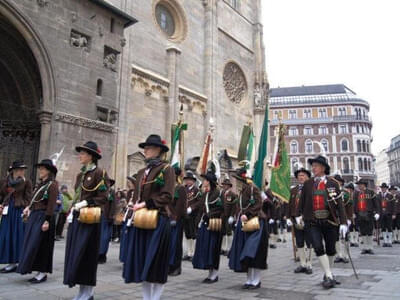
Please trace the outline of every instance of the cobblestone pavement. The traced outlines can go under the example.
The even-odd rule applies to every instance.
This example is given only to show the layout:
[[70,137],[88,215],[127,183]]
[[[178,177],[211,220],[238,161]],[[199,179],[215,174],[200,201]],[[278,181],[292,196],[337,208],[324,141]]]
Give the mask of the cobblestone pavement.
[[[206,285],[201,283],[207,272],[193,269],[191,263],[183,262],[183,271],[181,276],[170,278],[164,289],[163,299],[286,299],[304,300],[309,299],[327,300],[334,299],[400,299],[400,245],[395,245],[391,248],[375,248],[375,255],[359,255],[359,248],[351,248],[353,258],[359,274],[359,281],[354,276],[350,264],[336,264],[333,270],[341,284],[330,290],[323,290],[320,284],[323,275],[317,260],[313,258],[314,273],[310,275],[296,275],[292,272],[295,266],[292,256],[292,248],[290,243],[278,243],[278,249],[269,249],[268,261],[269,269],[263,272],[261,289],[253,291],[240,290],[246,275],[235,273],[227,269],[227,259],[222,256],[219,282],[211,285]],[[42,300],[51,299],[72,299],[77,292],[78,287],[70,288],[62,285],[62,278],[65,242],[56,242],[53,273],[48,276],[47,282],[35,286],[26,281],[32,277],[28,275],[22,276],[16,273],[8,274],[0,274],[0,299],[38,299]],[[137,284],[125,284],[121,278],[122,266],[118,260],[119,245],[111,243],[107,263],[98,267],[98,281],[95,291],[95,299],[141,299],[141,287]]]

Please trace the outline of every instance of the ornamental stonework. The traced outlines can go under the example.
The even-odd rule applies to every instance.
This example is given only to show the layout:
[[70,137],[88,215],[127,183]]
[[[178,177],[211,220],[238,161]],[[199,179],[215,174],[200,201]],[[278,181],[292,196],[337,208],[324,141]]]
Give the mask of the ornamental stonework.
[[243,72],[237,64],[233,62],[229,62],[225,67],[223,75],[223,82],[226,94],[231,101],[238,104],[244,99],[247,93],[247,85],[245,77]]

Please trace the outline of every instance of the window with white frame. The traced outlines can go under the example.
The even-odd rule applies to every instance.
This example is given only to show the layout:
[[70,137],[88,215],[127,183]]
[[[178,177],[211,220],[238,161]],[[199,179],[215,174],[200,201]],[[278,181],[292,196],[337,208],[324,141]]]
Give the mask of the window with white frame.
[[350,163],[349,158],[345,157],[343,159],[343,173],[348,174],[346,173],[350,173]]
[[281,111],[276,110],[274,112],[273,118],[277,120],[278,118],[279,120],[280,112]]
[[319,118],[326,118],[327,116],[327,112],[325,108],[320,108],[318,112],[319,112]]
[[304,130],[304,135],[313,135],[313,128],[311,127],[305,127]]
[[308,119],[310,119],[312,116],[312,110],[310,109],[304,109],[303,114],[303,118]]
[[327,152],[328,152],[328,141],[326,139],[322,139],[324,140],[321,140],[321,143],[324,148],[324,151]]
[[290,144],[290,152],[291,154],[295,154],[298,153],[298,142],[296,141],[292,141]]
[[339,125],[339,134],[347,134],[347,126],[348,125],[343,124]]
[[298,165],[298,159],[296,158],[292,158],[291,161],[291,165],[292,173],[293,173],[299,168]]
[[319,129],[319,134],[322,135],[327,135],[328,133],[328,128],[325,126],[320,126]]
[[289,119],[296,119],[297,117],[297,110],[289,110]]
[[345,152],[349,151],[349,143],[347,139],[342,139],[341,142],[341,151]]
[[296,136],[298,135],[298,131],[297,127],[290,127],[289,130],[289,136]]
[[338,115],[341,116],[346,116],[346,108],[344,107],[339,107],[338,111]]
[[308,153],[312,153],[313,151],[313,144],[311,140],[306,140],[305,145],[305,152]]

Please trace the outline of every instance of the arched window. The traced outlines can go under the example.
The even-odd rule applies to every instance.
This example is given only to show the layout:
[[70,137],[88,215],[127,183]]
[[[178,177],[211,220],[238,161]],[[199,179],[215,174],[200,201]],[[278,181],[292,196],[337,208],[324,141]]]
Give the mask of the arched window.
[[343,157],[343,173],[347,174],[350,173],[350,165],[349,158],[345,157],[344,159]]
[[342,139],[341,144],[341,151],[349,151],[348,140],[346,139]]
[[313,151],[313,144],[311,140],[306,140],[305,145],[305,152],[308,153],[312,153]]
[[365,152],[366,152],[366,145],[365,141],[362,141],[362,151]]
[[357,152],[361,152],[361,141],[359,140],[357,140]]
[[367,171],[368,169],[368,163],[366,158],[364,158],[364,170]]
[[371,171],[371,161],[372,160],[368,159],[368,170]]
[[366,149],[369,154],[370,151],[370,145],[368,141],[366,144]]
[[98,96],[102,96],[103,83],[102,79],[98,79],[97,81],[96,94]]
[[297,158],[293,158],[292,161],[291,167],[292,171],[293,174],[298,168],[298,160]]
[[328,141],[326,139],[322,139],[321,142],[322,146],[324,147],[324,151],[326,152],[330,151],[328,149]]
[[363,163],[362,158],[358,158],[358,168],[361,172],[363,169]]
[[360,128],[358,124],[356,127],[356,132],[359,133],[360,133]]
[[290,144],[290,152],[291,154],[295,154],[298,153],[298,142],[296,141],[292,141]]

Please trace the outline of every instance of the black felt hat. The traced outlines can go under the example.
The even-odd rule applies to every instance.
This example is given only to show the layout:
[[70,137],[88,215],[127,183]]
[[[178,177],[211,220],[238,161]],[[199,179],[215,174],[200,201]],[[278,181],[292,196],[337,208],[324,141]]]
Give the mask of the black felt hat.
[[396,186],[392,185],[389,187],[389,191],[393,190],[396,191],[397,191],[397,190]]
[[301,168],[297,170],[294,173],[294,174],[297,179],[298,174],[303,173],[307,174],[307,175],[310,179],[311,175],[311,172],[308,170],[304,168]]
[[195,181],[197,180],[193,173],[189,171],[188,171],[183,178],[185,180],[191,180]]
[[364,179],[361,179],[357,181],[356,184],[358,185],[362,184],[366,186],[367,188],[368,186],[368,181]]
[[168,152],[169,150],[168,146],[166,146],[166,141],[161,139],[161,138],[159,135],[153,134],[147,138],[145,142],[140,143],[138,147],[143,148],[147,146],[154,146],[159,147],[161,148],[163,152]]
[[78,146],[75,148],[77,152],[85,151],[94,156],[98,160],[102,158],[101,151],[96,143],[92,141],[88,141],[82,146]]
[[327,158],[321,155],[320,155],[313,159],[308,159],[308,162],[311,166],[314,163],[318,163],[324,166],[325,166],[325,174],[328,175],[330,174],[330,166],[329,166]]
[[232,176],[237,179],[241,181],[246,182],[247,178],[248,180],[247,173],[247,169],[243,167],[241,168],[236,169],[234,174]]
[[9,172],[15,169],[27,169],[27,167],[23,162],[22,160],[16,160],[18,161],[14,161],[10,167],[9,165],[8,172]]
[[227,185],[231,187],[232,187],[232,184],[229,178],[225,178],[222,183],[222,185]]
[[217,183],[217,178],[215,174],[213,172],[209,171],[205,174],[203,174],[200,176],[204,178],[208,181],[215,184]]
[[336,174],[333,178],[342,184],[346,183],[345,182],[345,180],[338,174]]
[[52,160],[48,159],[44,159],[39,163],[34,165],[34,167],[44,167],[54,174],[55,176],[57,173],[57,168],[53,162]]
[[386,183],[382,183],[380,186],[380,188],[389,188],[389,187]]
[[345,188],[346,188],[354,190],[355,188],[353,183],[351,182],[347,184],[346,183]]

